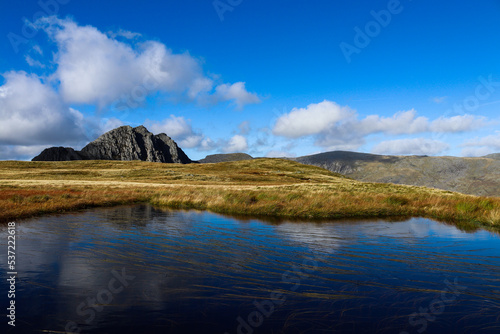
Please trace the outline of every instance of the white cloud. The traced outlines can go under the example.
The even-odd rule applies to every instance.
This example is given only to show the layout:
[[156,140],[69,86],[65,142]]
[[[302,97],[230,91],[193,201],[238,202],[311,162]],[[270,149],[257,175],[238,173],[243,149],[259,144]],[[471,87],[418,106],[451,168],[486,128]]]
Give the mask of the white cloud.
[[78,142],[86,139],[83,128],[83,115],[76,110],[67,107],[52,88],[42,83],[36,75],[29,75],[24,72],[8,72],[3,75],[6,81],[0,88],[0,144],[19,145],[27,145],[57,143],[61,145]]
[[347,107],[342,107],[335,103],[326,100],[320,103],[308,105],[306,108],[295,108],[289,113],[279,117],[273,129],[274,134],[290,138],[296,138],[304,136],[318,134],[327,130],[336,125],[336,123],[352,117],[355,112]]
[[268,152],[267,152],[265,156],[269,158],[282,158],[286,157],[288,158],[295,157],[295,155],[290,153],[290,152],[276,150],[272,150]]
[[432,132],[445,133],[456,133],[470,131],[475,130],[481,128],[484,124],[484,119],[480,117],[476,117],[471,115],[465,115],[461,116],[454,116],[449,118],[441,117],[433,121],[430,125],[430,129]]
[[[65,101],[70,103],[95,104],[101,107],[113,104],[121,100],[126,100],[129,108],[133,108],[142,104],[149,95],[160,92],[172,97],[185,97],[191,100],[205,101],[209,97],[216,102],[223,101],[233,101],[240,108],[247,104],[260,102],[259,97],[246,91],[244,82],[216,85],[212,79],[205,76],[200,61],[188,53],[176,54],[161,43],[153,41],[132,44],[115,39],[90,26],[80,26],[70,19],[59,19],[54,16],[37,20],[37,26],[45,31],[58,47],[58,51],[54,59],[58,66],[53,78],[60,82],[60,92]],[[136,38],[137,34],[122,30],[112,36],[124,36],[128,38]]]
[[486,155],[499,152],[489,147],[467,147],[462,149],[461,154],[462,156],[467,157],[482,157]]
[[170,117],[160,122],[154,122],[146,119],[145,125],[155,134],[161,133],[165,133],[176,141],[181,148],[196,148],[203,151],[213,146],[210,139],[205,137],[202,133],[195,132],[191,126],[190,121],[181,116],[170,115]]
[[496,134],[478,138],[473,139],[465,143],[464,146],[476,146],[474,147],[481,146],[487,146],[500,150],[500,132],[496,133]]
[[197,148],[201,147],[202,141],[203,143],[204,137],[201,135],[191,135],[177,141],[179,145],[180,146],[186,148]]
[[39,60],[37,58],[41,59],[43,55],[43,51],[39,45],[34,45],[25,56],[25,59],[29,66],[34,67],[42,68],[46,68],[46,64],[44,64]]
[[32,58],[31,56],[27,55],[26,54],[25,59],[29,66],[34,67],[45,68],[45,65],[43,64],[39,61]]
[[4,145],[0,145],[0,160],[30,160],[37,155],[47,147],[43,145],[27,146],[18,146]]
[[411,134],[424,132],[428,130],[428,119],[424,117],[417,117],[414,108],[413,110],[399,112],[390,117],[382,117],[378,115],[370,115],[360,121],[354,126],[358,133],[365,134],[380,133],[384,133],[396,135],[401,134]]
[[100,135],[107,132],[117,128],[124,125],[124,124],[120,119],[114,118],[106,119],[108,118],[106,118],[101,120],[99,128],[100,134],[98,135]]
[[245,137],[240,135],[234,135],[229,141],[222,150],[225,153],[238,153],[246,151],[248,147],[247,141]]
[[185,137],[193,134],[193,130],[190,123],[183,117],[177,117],[174,115],[170,115],[170,117],[160,122],[156,122],[146,121],[146,125],[152,132],[156,134],[161,133],[165,133],[172,138],[176,138]]
[[443,142],[438,141],[424,138],[415,138],[411,139],[403,139],[387,141],[384,141],[375,146],[372,150],[372,153],[382,154],[401,155],[436,155],[441,153],[449,148],[449,145]]
[[222,84],[217,86],[215,90],[215,97],[221,101],[232,101],[236,104],[238,109],[242,109],[244,105],[249,104],[255,104],[260,102],[259,98],[256,94],[250,93],[246,90],[244,82],[238,82],[233,84]]
[[212,139],[207,137],[201,141],[200,145],[198,148],[199,151],[211,151],[216,149],[216,144]]
[[500,153],[500,132],[495,133],[497,134],[490,135],[483,137],[472,139],[462,144],[463,148],[462,155],[467,156],[482,156],[493,153]]
[[347,107],[342,107],[333,102],[324,101],[318,104],[312,104],[305,108],[295,108],[288,113],[278,118],[273,129],[273,134],[289,138],[297,138],[311,135],[315,137],[315,145],[331,150],[355,150],[366,143],[366,138],[373,134],[396,135],[427,133],[457,133],[475,130],[484,125],[484,118],[470,115],[457,116],[448,118],[442,117],[432,121],[425,117],[419,116],[414,109],[398,112],[391,116],[369,115],[364,118],[360,119],[355,111]]

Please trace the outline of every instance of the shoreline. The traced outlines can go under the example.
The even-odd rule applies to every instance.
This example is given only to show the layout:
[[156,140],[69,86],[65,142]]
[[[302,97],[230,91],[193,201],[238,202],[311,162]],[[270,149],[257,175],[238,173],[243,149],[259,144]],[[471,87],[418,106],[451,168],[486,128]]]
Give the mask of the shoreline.
[[157,207],[204,210],[216,213],[257,218],[274,218],[307,220],[360,219],[379,219],[395,217],[422,217],[449,223],[466,230],[481,228],[500,229],[500,197],[481,197],[422,187],[356,181],[320,168],[280,159],[256,159],[251,161],[212,164],[182,165],[139,162],[103,161],[38,163],[28,162],[0,162],[0,221],[4,222],[55,213],[68,213],[88,208],[147,203]]

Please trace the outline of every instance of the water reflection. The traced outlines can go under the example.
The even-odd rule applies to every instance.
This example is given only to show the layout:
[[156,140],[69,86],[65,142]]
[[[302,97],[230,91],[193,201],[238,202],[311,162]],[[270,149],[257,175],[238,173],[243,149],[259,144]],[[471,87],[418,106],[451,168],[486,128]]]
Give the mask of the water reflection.
[[[312,223],[294,222],[266,223],[256,220],[240,220],[204,212],[162,211],[147,205],[94,210],[76,214],[35,219],[17,223],[18,316],[16,329],[25,332],[80,330],[84,332],[130,333],[196,333],[322,333],[326,331],[353,333],[420,333],[444,333],[497,332],[500,328],[496,323],[500,312],[500,241],[498,236],[485,231],[466,233],[450,226],[423,219],[410,219],[403,222],[361,221]],[[7,270],[5,261],[0,263],[2,292],[8,290],[5,274]],[[6,250],[6,240],[2,240],[2,255]],[[0,228],[3,236],[7,229]]]

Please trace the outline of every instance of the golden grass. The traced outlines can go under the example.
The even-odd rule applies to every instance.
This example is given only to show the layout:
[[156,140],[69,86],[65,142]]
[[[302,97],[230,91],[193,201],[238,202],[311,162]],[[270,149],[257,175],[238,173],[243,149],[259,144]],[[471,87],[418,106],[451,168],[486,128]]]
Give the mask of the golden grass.
[[256,159],[244,161],[213,164],[194,164],[188,165],[139,162],[105,161],[45,162],[0,162],[0,221],[13,220],[47,213],[62,212],[91,207],[144,202],[149,202],[155,205],[176,208],[196,208],[220,213],[312,219],[385,217],[404,216],[421,216],[454,223],[463,228],[476,228],[480,226],[500,227],[500,198],[490,198],[467,195],[423,187],[361,182],[353,180],[320,168],[280,159]]

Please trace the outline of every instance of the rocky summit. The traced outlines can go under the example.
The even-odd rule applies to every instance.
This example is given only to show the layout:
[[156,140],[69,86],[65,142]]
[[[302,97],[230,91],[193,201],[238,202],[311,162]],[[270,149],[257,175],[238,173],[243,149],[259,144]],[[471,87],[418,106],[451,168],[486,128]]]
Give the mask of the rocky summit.
[[46,149],[39,155],[31,160],[34,161],[58,161],[81,160],[120,160],[124,161],[139,160],[151,162],[174,163],[191,163],[192,161],[172,139],[163,133],[154,135],[143,126],[133,128],[130,126],[122,126],[106,133],[87,145],[80,151],[76,151],[72,148],[54,147]]

